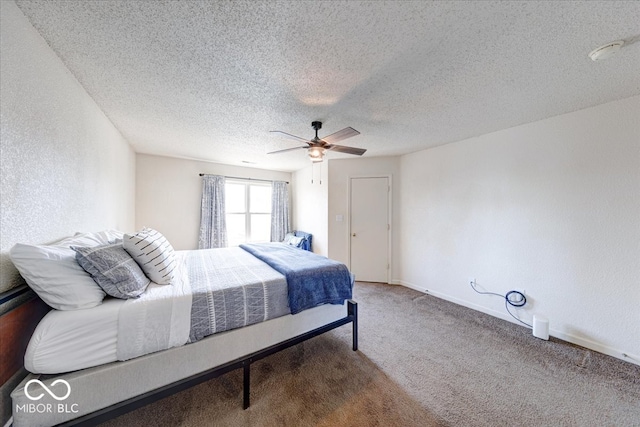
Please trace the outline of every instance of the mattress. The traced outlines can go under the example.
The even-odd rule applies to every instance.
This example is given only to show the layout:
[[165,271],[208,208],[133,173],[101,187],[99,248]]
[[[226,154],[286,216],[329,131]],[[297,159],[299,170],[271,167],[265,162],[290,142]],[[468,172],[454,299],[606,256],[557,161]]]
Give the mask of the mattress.
[[90,309],[69,311],[51,311],[38,325],[28,346],[25,357],[25,368],[30,372],[42,374],[57,374],[74,371],[113,362],[126,360],[193,342],[215,333],[243,327],[285,315],[290,313],[287,303],[287,284],[284,276],[240,248],[219,249],[177,252],[176,282],[171,285],[159,285],[152,283],[140,298],[126,300],[105,299],[102,305]]

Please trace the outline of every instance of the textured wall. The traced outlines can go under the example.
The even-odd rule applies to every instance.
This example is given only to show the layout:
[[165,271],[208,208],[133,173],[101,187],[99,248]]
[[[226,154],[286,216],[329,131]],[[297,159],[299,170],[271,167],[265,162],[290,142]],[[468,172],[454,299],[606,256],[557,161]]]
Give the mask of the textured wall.
[[529,323],[534,312],[549,316],[551,335],[640,364],[640,340],[637,332],[640,321],[640,219],[640,96],[622,100],[493,133],[401,157],[402,236],[403,248],[401,266],[404,284],[507,319],[503,299],[474,294],[467,281],[472,276],[486,290],[503,294],[510,289],[524,289],[532,304],[520,314]]
[[0,8],[1,53],[0,86],[1,160],[0,292],[22,283],[20,278],[8,257],[8,251],[16,242],[29,243],[46,243],[79,231],[95,231],[107,228],[132,229],[135,207],[135,153],[91,98],[31,25],[14,3],[2,1]]
[[136,162],[136,229],[145,226],[154,228],[162,232],[177,250],[197,249],[200,218],[202,183],[199,173],[215,174],[245,178],[291,181],[290,173],[183,159],[142,154],[138,154]]

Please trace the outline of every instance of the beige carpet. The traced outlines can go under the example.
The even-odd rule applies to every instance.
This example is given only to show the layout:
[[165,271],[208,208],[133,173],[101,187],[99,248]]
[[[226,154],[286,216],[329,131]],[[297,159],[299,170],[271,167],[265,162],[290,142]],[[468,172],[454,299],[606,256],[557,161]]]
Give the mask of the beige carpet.
[[492,426],[640,426],[640,367],[557,340],[543,341],[532,337],[528,329],[403,287],[357,282],[354,298],[358,303],[360,323],[360,348],[357,353],[350,350],[350,326],[345,326],[265,359],[252,365],[252,406],[242,411],[242,377],[240,371],[230,373],[110,421],[107,426]]

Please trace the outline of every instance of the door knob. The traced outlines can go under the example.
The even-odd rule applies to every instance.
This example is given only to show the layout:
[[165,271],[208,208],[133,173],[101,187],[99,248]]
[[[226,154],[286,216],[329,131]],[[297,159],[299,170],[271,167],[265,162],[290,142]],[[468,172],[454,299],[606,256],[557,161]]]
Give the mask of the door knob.
[[353,233],[352,236],[355,237],[356,237],[356,233]]

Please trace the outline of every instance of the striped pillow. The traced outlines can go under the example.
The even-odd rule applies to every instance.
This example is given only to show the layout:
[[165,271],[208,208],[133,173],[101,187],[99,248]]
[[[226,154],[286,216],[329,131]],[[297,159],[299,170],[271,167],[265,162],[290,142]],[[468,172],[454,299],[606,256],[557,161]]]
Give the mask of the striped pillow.
[[174,271],[177,265],[176,261],[175,252],[172,246],[164,236],[159,232],[150,228],[144,227],[142,230],[134,234],[125,234],[123,238],[123,247],[139,265],[149,279],[158,284],[170,284],[174,277]]

